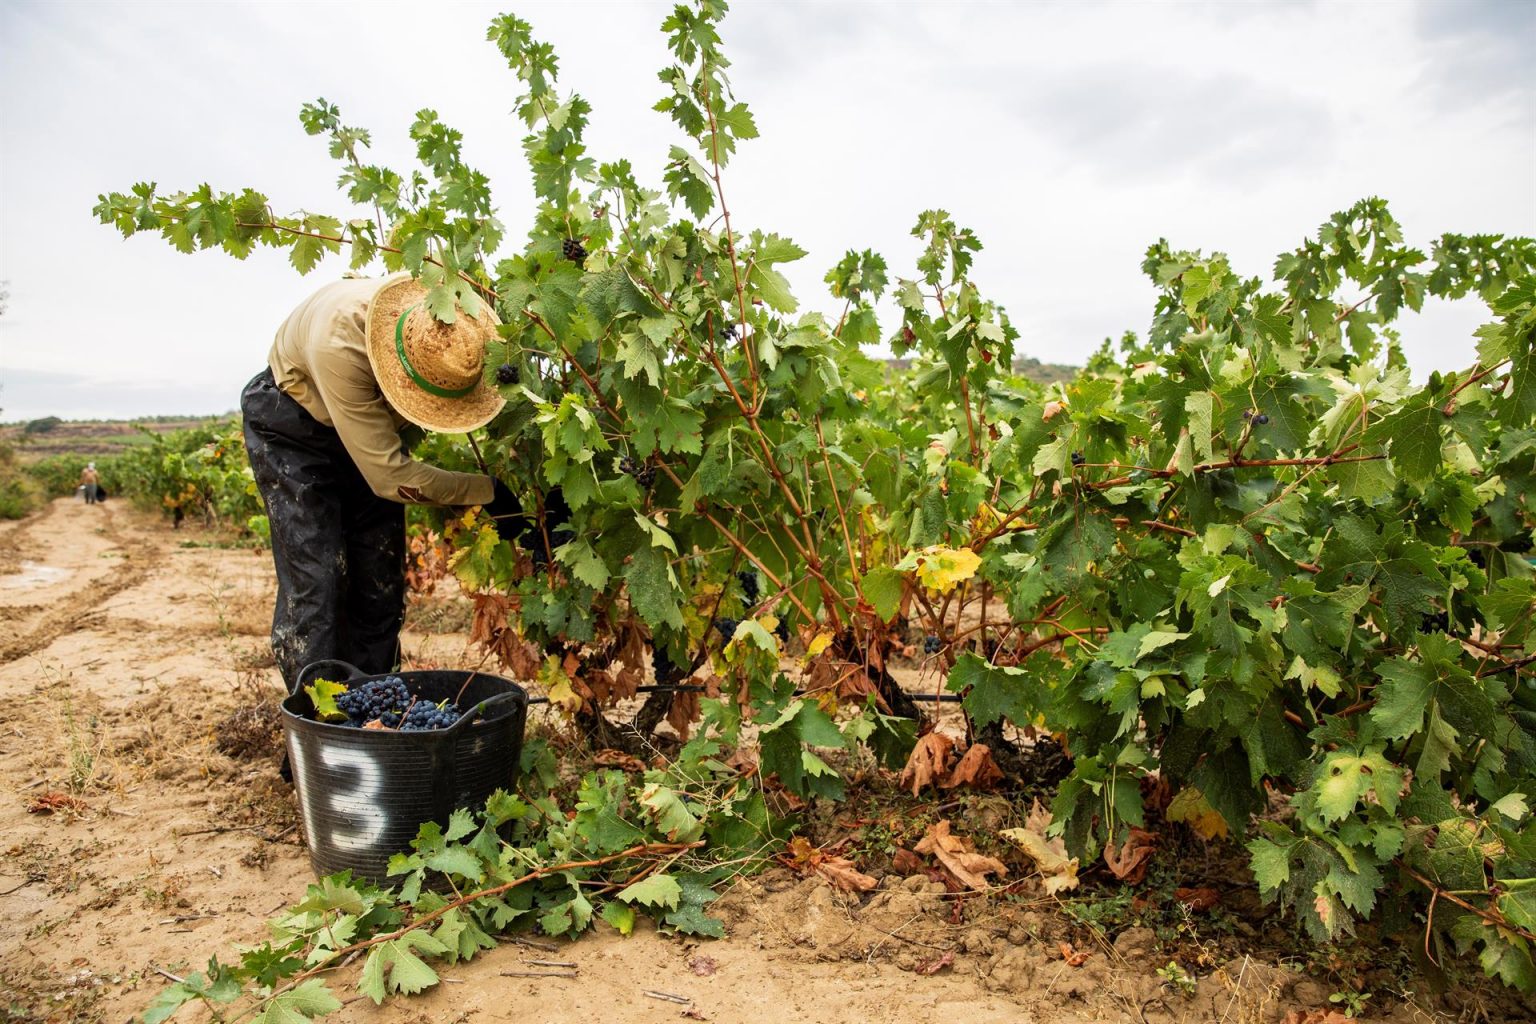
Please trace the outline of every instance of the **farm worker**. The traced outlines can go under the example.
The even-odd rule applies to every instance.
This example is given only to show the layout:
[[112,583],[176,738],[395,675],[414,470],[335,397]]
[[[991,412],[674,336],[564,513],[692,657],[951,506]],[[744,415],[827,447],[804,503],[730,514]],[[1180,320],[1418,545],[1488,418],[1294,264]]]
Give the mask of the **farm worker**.
[[93,462],[88,462],[81,475],[80,482],[84,490],[84,497],[87,504],[96,504],[98,499],[99,475]]
[[[474,319],[461,310],[453,324],[438,322],[426,309],[424,287],[403,273],[383,279],[346,279],[324,286],[300,304],[279,328],[265,369],[249,382],[242,394],[243,431],[253,474],[266,508],[278,586],[271,638],[275,661],[291,689],[305,665],[324,659],[342,659],[373,675],[396,668],[405,594],[405,505],[482,506],[499,522],[511,517],[526,544],[544,533],[524,515],[516,496],[490,476],[446,470],[412,459],[405,449],[421,432],[467,433],[491,421],[505,403],[483,374],[486,344],[496,337],[497,317],[487,304]],[[549,515],[562,515],[565,505],[552,493]]]

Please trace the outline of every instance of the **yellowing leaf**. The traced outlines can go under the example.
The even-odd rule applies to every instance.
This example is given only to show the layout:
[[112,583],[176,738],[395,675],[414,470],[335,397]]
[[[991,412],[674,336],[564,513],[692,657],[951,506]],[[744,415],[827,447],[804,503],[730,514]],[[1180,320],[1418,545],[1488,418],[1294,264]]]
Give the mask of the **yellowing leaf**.
[[968,548],[950,548],[942,546],[931,546],[908,556],[903,562],[901,567],[915,567],[920,582],[928,589],[943,594],[949,593],[960,583],[973,577],[980,564],[980,556]]
[[831,632],[821,632],[808,644],[804,660],[809,661],[827,650],[834,638]]
[[1187,823],[1202,839],[1209,840],[1226,837],[1229,833],[1229,827],[1224,817],[1211,806],[1198,788],[1186,787],[1171,800],[1166,812],[1167,820]]
[[304,687],[305,692],[310,698],[315,710],[317,721],[336,722],[346,721],[348,716],[337,708],[335,698],[349,689],[346,684],[318,677],[312,684]]
[[567,712],[574,713],[583,703],[581,696],[574,691],[570,677],[564,671],[557,656],[548,656],[538,674],[538,681],[546,687],[549,703],[564,708]]
[[1059,838],[1047,838],[1045,832],[1051,821],[1051,814],[1036,800],[1023,828],[1002,830],[999,834],[1021,848],[1035,863],[1042,875],[1045,892],[1049,895],[1076,888],[1079,883],[1077,858],[1067,856],[1064,842]]

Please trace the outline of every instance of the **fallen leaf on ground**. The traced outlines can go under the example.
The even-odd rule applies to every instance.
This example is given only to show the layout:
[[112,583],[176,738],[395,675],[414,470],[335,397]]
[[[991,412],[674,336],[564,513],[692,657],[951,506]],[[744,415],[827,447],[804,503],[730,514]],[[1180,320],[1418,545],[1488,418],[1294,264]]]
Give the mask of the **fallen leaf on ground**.
[[47,815],[62,810],[79,812],[88,809],[88,805],[82,800],[69,794],[58,791],[51,791],[38,796],[27,808],[29,813]]
[[1353,1020],[1340,1011],[1333,1009],[1315,1009],[1310,1011],[1295,1010],[1289,1011],[1283,1020],[1282,1024],[1353,1024]]
[[955,958],[954,950],[944,952],[941,956],[932,960],[921,962],[913,969],[917,975],[930,976],[935,974],[944,969],[953,965]]
[[619,750],[612,748],[604,748],[596,752],[593,762],[596,767],[617,768],[627,772],[641,773],[646,770],[645,764],[638,758]]
[[1215,906],[1220,900],[1220,895],[1218,891],[1210,887],[1187,888],[1175,888],[1174,896],[1177,901],[1186,905],[1193,911],[1205,911]]
[[940,783],[941,788],[949,789],[964,785],[979,789],[989,789],[1005,778],[992,757],[988,745],[976,743],[970,746],[950,773]]
[[899,786],[904,789],[909,787],[913,796],[918,796],[922,788],[939,783],[948,773],[953,745],[953,741],[939,732],[932,732],[918,740],[899,779]]
[[1001,878],[1007,875],[1006,866],[994,858],[976,853],[970,839],[950,834],[950,823],[947,818],[934,823],[916,847],[916,852],[933,854],[961,883],[975,890],[987,889],[990,885],[985,876],[995,874]]
[[1128,884],[1136,884],[1144,880],[1150,859],[1156,850],[1157,838],[1155,834],[1133,826],[1128,832],[1123,844],[1107,843],[1103,852],[1105,862],[1115,877]]
[[833,886],[846,891],[859,892],[869,891],[877,886],[878,882],[875,878],[859,871],[851,861],[841,857],[826,857],[815,864],[815,870]]
[[718,968],[718,962],[710,956],[699,954],[688,959],[687,965],[692,973],[699,976],[709,976],[714,974]]
[[898,848],[894,854],[892,867],[894,871],[904,876],[908,876],[920,873],[924,870],[922,859],[914,852],[905,848]]
[[1080,967],[1091,955],[1091,951],[1076,951],[1070,942],[1061,942],[1059,946],[1060,954],[1069,967]]
[[787,845],[778,859],[805,877],[816,872],[833,887],[852,892],[864,892],[876,888],[878,880],[859,871],[852,861],[840,856],[835,856],[815,847],[803,836],[796,836]]
[[1045,831],[1051,821],[1051,814],[1036,800],[1023,828],[1001,830],[1001,835],[1021,848],[1034,862],[1043,877],[1045,893],[1049,895],[1076,888],[1079,883],[1077,858],[1067,856],[1064,842],[1059,838],[1046,838]]

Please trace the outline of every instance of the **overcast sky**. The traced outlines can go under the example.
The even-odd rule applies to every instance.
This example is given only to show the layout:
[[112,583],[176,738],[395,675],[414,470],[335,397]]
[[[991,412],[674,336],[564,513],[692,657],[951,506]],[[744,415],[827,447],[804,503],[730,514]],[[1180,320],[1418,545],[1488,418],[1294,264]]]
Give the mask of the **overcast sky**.
[[[1149,242],[1229,252],[1240,273],[1268,276],[1274,260],[1335,211],[1368,194],[1385,196],[1412,241],[1424,247],[1443,231],[1536,235],[1536,0],[1343,3],[799,3],[740,0],[723,25],[736,94],[753,108],[763,138],[744,144],[725,181],[737,228],[763,227],[791,237],[811,254],[789,273],[804,307],[833,311],[820,277],[847,247],[879,249],[895,273],[911,277],[918,246],[907,234],[921,209],[943,207],[983,239],[974,277],[1022,330],[1021,355],[1078,363],[1107,335],[1147,328],[1153,292],[1137,267]],[[208,182],[221,191],[255,186],[281,211],[348,212],[323,140],[303,135],[298,107],[322,95],[375,135],[374,159],[401,168],[412,159],[406,127],[427,106],[465,134],[466,159],[492,177],[511,242],[520,247],[532,204],[512,108],[519,85],[483,32],[495,12],[513,9],[561,54],[561,88],[579,91],[594,105],[588,148],[600,160],[626,156],[654,187],[676,131],[651,105],[660,95],[665,3],[158,3],[0,0],[0,280],[9,280],[9,307],[0,318],[0,420],[225,412],[263,362],[275,328],[306,292],[345,271],[338,257],[301,279],[280,253],[260,249],[243,264],[215,251],[185,257],[154,236],[125,240],[90,216],[98,193],[153,179],[167,192]],[[1471,330],[1487,317],[1475,300],[1434,304],[1402,327],[1416,375],[1472,362]]]

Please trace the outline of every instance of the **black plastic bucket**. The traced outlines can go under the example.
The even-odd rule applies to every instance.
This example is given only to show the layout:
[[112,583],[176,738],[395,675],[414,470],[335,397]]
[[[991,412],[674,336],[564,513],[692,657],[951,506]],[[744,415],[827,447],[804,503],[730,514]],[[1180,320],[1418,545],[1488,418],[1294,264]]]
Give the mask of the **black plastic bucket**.
[[319,677],[351,684],[377,679],[342,661],[320,661],[305,668],[282,706],[284,729],[313,869],[319,877],[350,868],[354,876],[380,882],[386,880],[388,860],[396,853],[408,852],[421,824],[433,820],[444,826],[455,808],[479,808],[495,789],[512,787],[519,764],[526,723],[528,695],[517,683],[492,675],[462,671],[408,671],[388,674],[399,676],[413,695],[435,702],[452,699],[464,688],[459,706],[467,711],[479,706],[479,719],[471,723],[469,713],[447,730],[421,731],[371,730],[321,722],[309,718],[314,706],[303,688]]

